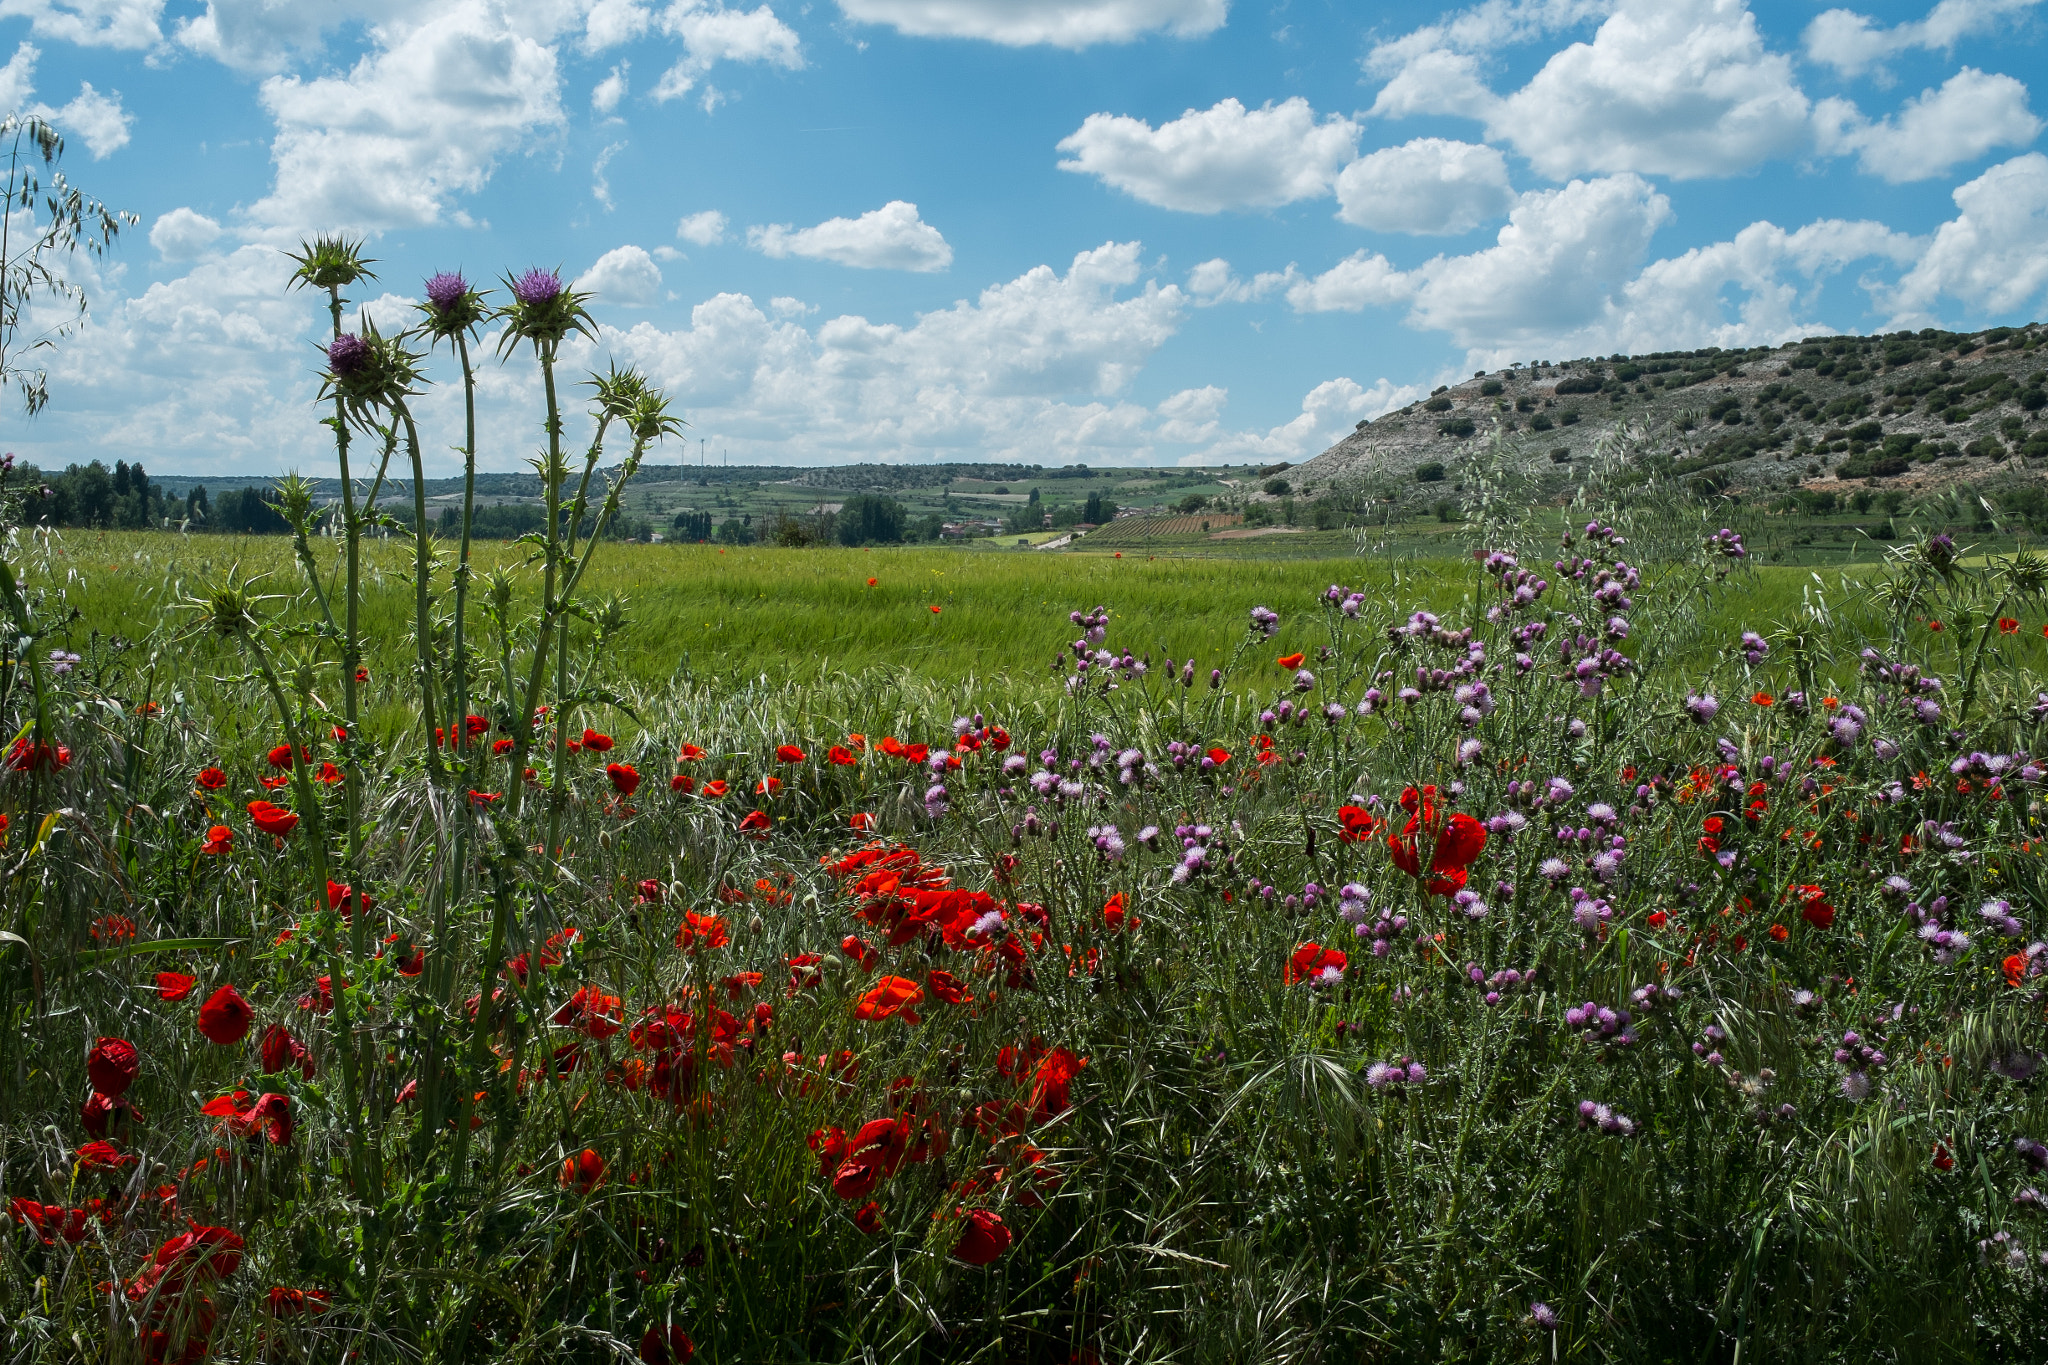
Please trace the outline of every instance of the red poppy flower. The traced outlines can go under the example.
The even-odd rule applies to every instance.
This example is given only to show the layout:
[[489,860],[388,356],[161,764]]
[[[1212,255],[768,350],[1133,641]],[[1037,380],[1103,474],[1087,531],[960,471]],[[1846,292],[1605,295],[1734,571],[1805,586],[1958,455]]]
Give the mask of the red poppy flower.
[[331,761],[323,761],[320,767],[312,777],[315,782],[330,785],[339,784],[345,780],[345,774],[338,766]]
[[691,743],[683,743],[679,751],[677,761],[685,763],[702,759],[705,755],[706,751],[699,746]]
[[615,740],[610,736],[586,727],[580,739],[580,747],[585,750],[602,753],[610,751],[614,746]]
[[467,793],[472,806],[478,808],[486,808],[500,800],[503,793],[488,792],[472,789]]
[[289,786],[293,780],[289,774],[282,774],[272,777],[258,776],[259,785],[266,790],[278,790]]
[[14,771],[58,771],[70,765],[72,755],[68,747],[58,743],[55,747],[43,742],[32,743],[26,737],[16,740],[8,753],[5,767]]
[[867,586],[873,587],[877,585],[878,580],[874,577],[869,577],[867,580]]
[[1275,661],[1279,667],[1286,670],[1300,669],[1306,657],[1303,653],[1297,652],[1280,657]]
[[2023,984],[2027,966],[2027,960],[2022,954],[2013,954],[2006,957],[2001,964],[2003,976],[2009,987],[2018,988]]
[[616,791],[623,797],[629,797],[634,794],[641,781],[641,776],[631,765],[622,763],[607,764],[606,773]]
[[1933,1145],[1932,1154],[1932,1164],[1936,1170],[1946,1172],[1952,1170],[1955,1164],[1954,1159],[1947,1146],[1941,1140],[1936,1140]]
[[847,1154],[833,1176],[833,1192],[844,1201],[864,1200],[901,1165],[909,1147],[910,1121],[907,1117],[874,1119],[861,1127],[848,1142]]
[[715,799],[723,798],[729,792],[729,785],[725,780],[716,779],[703,783],[700,794],[706,798]]
[[329,880],[327,884],[327,897],[330,910],[338,911],[344,919],[351,919],[358,903],[366,911],[374,907],[374,900],[366,894],[358,894],[352,886]]
[[1783,942],[1789,938],[1789,930],[1782,924],[1773,924],[1769,930],[1769,935],[1774,941]]
[[559,1181],[562,1188],[571,1190],[578,1195],[588,1196],[606,1181],[607,1167],[603,1158],[592,1149],[586,1148],[581,1152],[566,1159],[560,1168]]
[[665,894],[663,883],[657,879],[649,878],[638,882],[636,889],[636,903],[658,904],[663,901]]
[[670,790],[675,793],[688,794],[695,790],[695,779],[687,774],[678,774],[670,777],[669,784]]
[[1089,1061],[1064,1047],[1055,1047],[1039,1058],[1032,1074],[1030,1105],[1034,1120],[1041,1123],[1047,1122],[1071,1109],[1070,1086]]
[[848,935],[841,942],[841,949],[844,954],[855,961],[863,970],[871,970],[878,957],[876,950],[864,940],[855,935]]
[[268,1075],[282,1072],[293,1066],[300,1068],[303,1079],[311,1081],[317,1073],[317,1066],[308,1049],[282,1024],[271,1024],[263,1031],[259,1046],[262,1073]]
[[781,779],[769,775],[758,783],[754,794],[772,796],[778,793],[783,785]]
[[278,837],[287,836],[294,830],[300,818],[296,813],[265,800],[249,802],[248,810],[253,822],[261,832]]
[[864,832],[870,830],[874,823],[874,817],[868,813],[856,812],[849,817],[849,824],[852,829]]
[[906,1024],[919,1024],[921,1020],[914,1007],[924,999],[923,989],[913,980],[896,976],[883,976],[857,1003],[854,1012],[856,1018],[878,1022],[900,1014]]
[[1112,932],[1123,930],[1135,930],[1141,926],[1142,921],[1135,913],[1128,910],[1125,896],[1120,892],[1112,895],[1102,908],[1106,928]]
[[622,1026],[622,1003],[619,997],[608,995],[587,985],[579,988],[550,1018],[555,1025],[572,1028],[595,1040],[602,1040],[618,1032]]
[[936,604],[932,604],[929,609],[933,615],[937,615],[941,613],[941,607]]
[[975,997],[966,991],[965,984],[951,973],[941,969],[933,969],[927,973],[926,984],[934,997],[948,1004],[957,1005],[972,1003]]
[[123,915],[107,915],[93,920],[89,927],[90,936],[96,941],[117,943],[135,939],[137,927],[132,919]]
[[2014,618],[1998,618],[1997,625],[2001,634],[2017,634],[2020,628],[2020,622]]
[[1817,885],[1799,885],[1794,887],[1794,892],[1801,900],[1801,917],[1818,929],[1827,929],[1832,925],[1837,911],[1828,901],[1822,888]]
[[[188,1287],[227,1278],[239,1268],[245,1243],[241,1236],[228,1228],[194,1224],[189,1231],[163,1242],[139,1274],[123,1288],[129,1302],[139,1304],[153,1300],[160,1305],[177,1304]],[[201,1358],[192,1356],[188,1344],[186,1359]]]
[[963,1233],[951,1252],[955,1257],[974,1266],[985,1267],[1001,1257],[1012,1245],[1013,1235],[994,1211],[985,1209],[976,1209],[967,1212]]
[[1323,979],[1326,971],[1332,970],[1341,974],[1348,965],[1347,955],[1341,950],[1323,947],[1315,942],[1306,942],[1297,947],[1290,956],[1283,972],[1283,984],[1293,984],[1303,980],[1314,981]]
[[[411,953],[399,958],[396,968],[400,975],[408,977],[415,977],[423,974],[425,957],[423,947],[413,943]],[[385,939],[386,946],[398,944],[402,938],[399,934],[392,934]]]
[[856,759],[853,753],[845,747],[840,745],[833,745],[828,751],[828,762],[837,766],[850,766],[856,764]]
[[1753,704],[1763,707],[1769,707],[1774,705],[1774,699],[1768,692],[1760,690],[1750,698]]
[[1938,620],[1931,620],[1927,622],[1928,628],[1932,631],[1938,633],[1944,631],[1944,626],[1942,622]]
[[197,983],[196,977],[169,971],[156,973],[155,982],[161,999],[167,1002],[181,1001],[189,997]]
[[136,1164],[137,1156],[121,1154],[111,1143],[104,1141],[94,1141],[81,1145],[76,1152],[76,1158],[79,1169],[88,1171],[100,1169],[117,1170]]
[[815,1129],[807,1139],[808,1146],[819,1157],[821,1178],[829,1179],[845,1157],[850,1146],[842,1129],[836,1126]]
[[1426,829],[1435,836],[1429,870],[1433,875],[1427,887],[1428,894],[1450,896],[1466,884],[1467,869],[1483,850],[1489,836],[1484,825],[1463,811],[1444,817],[1435,806],[1436,789],[1431,785],[1419,792],[1413,787],[1404,790],[1400,804],[1412,814],[1399,836],[1389,835],[1387,842],[1394,863],[1410,876],[1419,878],[1422,873],[1417,838]]
[[805,754],[802,748],[793,744],[782,744],[776,748],[776,758],[778,762],[787,763],[798,763],[804,761]]
[[139,1073],[139,1053],[129,1041],[115,1037],[99,1037],[87,1056],[88,1079],[93,1091],[110,1099],[118,1098],[128,1090]]
[[870,1201],[855,1214],[853,1220],[857,1228],[868,1235],[879,1235],[884,1229],[884,1217],[878,1202]]
[[691,951],[698,947],[715,948],[726,946],[730,942],[728,921],[719,916],[686,910],[683,922],[676,933],[674,941],[677,948],[686,951]]
[[201,1007],[198,1014],[197,1026],[202,1035],[215,1044],[225,1046],[240,1042],[248,1033],[254,1018],[254,1010],[231,983],[220,987]]
[[757,809],[751,812],[739,822],[738,831],[756,839],[765,840],[771,827],[770,817],[763,811]]
[[694,1356],[694,1343],[681,1326],[649,1326],[639,1343],[638,1356],[643,1365],[682,1365]]
[[223,770],[216,766],[209,766],[198,773],[194,781],[199,788],[210,791],[220,790],[226,786],[228,779]]
[[1232,756],[1227,750],[1220,747],[1213,747],[1207,751],[1206,756],[1212,763],[1219,767],[1228,763]]
[[304,1290],[286,1287],[273,1287],[268,1291],[267,1310],[270,1316],[280,1318],[324,1314],[330,1306],[331,1296],[323,1290]]
[[1342,842],[1352,843],[1369,841],[1375,836],[1380,822],[1366,809],[1353,805],[1345,805],[1340,808],[1338,816],[1342,829],[1339,837]]

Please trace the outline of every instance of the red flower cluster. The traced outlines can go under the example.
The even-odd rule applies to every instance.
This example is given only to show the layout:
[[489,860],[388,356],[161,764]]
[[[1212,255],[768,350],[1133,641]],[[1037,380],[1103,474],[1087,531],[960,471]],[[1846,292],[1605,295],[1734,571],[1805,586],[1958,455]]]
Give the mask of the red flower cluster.
[[1404,790],[1399,803],[1411,816],[1399,835],[1389,835],[1387,842],[1394,863],[1411,877],[1423,876],[1419,841],[1424,834],[1431,840],[1429,867],[1431,878],[1426,888],[1427,894],[1449,896],[1466,886],[1467,870],[1483,850],[1489,836],[1484,825],[1467,813],[1445,813],[1437,805],[1437,788],[1431,784],[1418,790],[1412,786]]

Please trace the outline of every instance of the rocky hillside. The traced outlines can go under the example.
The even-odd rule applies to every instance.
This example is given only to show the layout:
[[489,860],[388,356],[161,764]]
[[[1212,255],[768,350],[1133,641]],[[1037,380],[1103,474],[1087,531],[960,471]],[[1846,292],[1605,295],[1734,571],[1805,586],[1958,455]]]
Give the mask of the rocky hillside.
[[1647,433],[1643,456],[1667,473],[1690,478],[1700,490],[1756,493],[1857,483],[1914,490],[1954,480],[2017,472],[2048,461],[2048,327],[2036,324],[1963,335],[1930,329],[1876,336],[1817,337],[1775,348],[1683,351],[1516,366],[1439,389],[1428,399],[1359,426],[1353,434],[1286,475],[1294,490],[1313,494],[1356,479],[1422,492],[1438,479],[1456,479],[1461,460],[1498,433],[1538,469],[1565,477],[1604,434],[1626,423]]

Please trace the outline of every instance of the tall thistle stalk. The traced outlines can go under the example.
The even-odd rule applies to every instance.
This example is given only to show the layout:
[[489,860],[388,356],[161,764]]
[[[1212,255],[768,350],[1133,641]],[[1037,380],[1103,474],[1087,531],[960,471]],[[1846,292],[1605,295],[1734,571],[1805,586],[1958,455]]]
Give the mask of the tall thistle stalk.
[[[523,806],[525,765],[536,727],[535,719],[552,652],[561,646],[566,599],[560,588],[565,574],[567,553],[561,522],[561,494],[567,471],[562,446],[562,426],[555,371],[561,341],[575,332],[595,338],[594,324],[583,304],[588,298],[564,287],[557,273],[535,269],[505,281],[513,300],[496,315],[506,324],[499,346],[503,355],[523,342],[531,344],[542,373],[546,406],[546,449],[538,461],[546,517],[542,592],[534,652],[522,694],[510,699],[513,740],[507,826],[519,816]],[[542,851],[549,857],[555,852],[550,845]]]
[[462,724],[470,711],[471,670],[468,659],[467,613],[469,589],[474,574],[471,563],[477,448],[475,377],[468,344],[491,315],[484,292],[473,289],[459,272],[441,272],[426,281],[426,301],[419,306],[422,317],[416,329],[434,345],[446,340],[454,349],[461,371],[464,401],[464,479],[457,564],[453,575],[454,597],[451,632],[451,662],[447,682],[447,703],[452,724]]
[[[614,365],[607,374],[587,381],[596,391],[594,410],[598,429],[588,450],[577,492],[564,517],[563,541],[565,573],[559,595],[563,605],[563,625],[556,652],[556,762],[552,769],[547,822],[547,848],[558,847],[561,817],[567,801],[567,766],[558,759],[567,752],[578,701],[570,686],[569,614],[577,587],[595,549],[615,515],[623,489],[636,472],[650,442],[680,431],[684,424],[666,414],[666,401],[635,369],[620,370]],[[600,462],[606,433],[615,422],[624,425],[635,440],[629,457],[607,489],[605,501],[579,559],[577,552],[577,532],[588,509],[590,488]]]
[[[350,466],[350,424],[342,395],[335,391],[333,415],[323,420],[335,434],[341,491],[345,570],[344,620],[341,626],[341,676],[345,730],[343,796],[346,827],[346,869],[352,880],[356,875],[361,849],[361,769],[364,753],[360,728],[358,676],[362,659],[360,623],[360,550],[361,522],[358,518]],[[321,236],[289,255],[296,265],[290,281],[291,288],[311,287],[326,291],[330,316],[329,365],[334,365],[333,348],[342,344],[343,290],[376,279],[370,259],[362,256],[362,240]],[[330,612],[325,623],[331,632],[335,626]]]

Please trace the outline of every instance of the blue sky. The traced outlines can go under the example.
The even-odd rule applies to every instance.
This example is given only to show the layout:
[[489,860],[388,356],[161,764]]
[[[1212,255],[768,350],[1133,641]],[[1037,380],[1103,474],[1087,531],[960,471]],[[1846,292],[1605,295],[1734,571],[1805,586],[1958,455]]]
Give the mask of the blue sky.
[[[51,361],[52,407],[32,423],[10,409],[0,441],[38,462],[127,457],[162,472],[323,471],[326,446],[311,407],[324,314],[311,296],[285,293],[282,249],[317,231],[365,234],[382,278],[356,299],[386,329],[402,322],[427,273],[458,267],[479,280],[541,263],[592,289],[604,333],[574,364],[637,363],[670,392],[697,437],[738,464],[998,459],[1106,465],[1296,460],[1444,380],[1516,360],[1781,341],[1818,332],[1978,326],[2048,317],[2048,164],[2036,102],[2048,17],[2045,0],[1746,5],[1740,0],[1492,0],[1474,7],[1240,0],[0,0],[0,100],[48,116],[67,135],[72,178],[141,220],[104,267],[80,263],[93,321]],[[534,442],[540,398],[529,361],[486,365],[484,467],[519,468]],[[460,438],[446,384],[422,403],[437,452]]]

